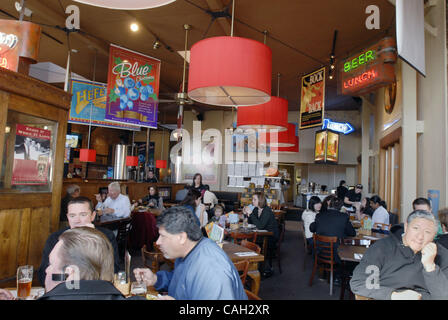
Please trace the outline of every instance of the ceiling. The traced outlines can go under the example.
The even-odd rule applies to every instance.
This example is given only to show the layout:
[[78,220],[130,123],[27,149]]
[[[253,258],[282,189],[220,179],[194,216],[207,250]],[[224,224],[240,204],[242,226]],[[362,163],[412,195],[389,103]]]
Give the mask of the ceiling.
[[[176,51],[184,50],[185,40],[184,24],[192,25],[188,47],[204,38],[216,36],[230,35],[231,16],[212,19],[212,12],[231,12],[231,0],[178,0],[168,5],[152,9],[136,11],[126,11],[106,9],[90,6],[67,0],[26,0],[26,7],[33,11],[31,18],[24,18],[42,25],[42,32],[39,62],[50,61],[62,67],[66,66],[68,47],[67,34],[54,26],[64,27],[66,18],[65,9],[68,5],[75,4],[80,8],[80,32],[69,34],[69,46],[77,52],[72,52],[72,71],[88,79],[106,83],[109,47],[112,43],[162,60],[159,99],[172,99],[175,92],[179,92],[182,81],[183,59]],[[322,66],[328,66],[333,43],[334,31],[338,31],[335,49],[336,62],[380,39],[386,34],[395,34],[395,7],[387,0],[235,0],[234,35],[264,42],[263,30],[267,30],[266,44],[272,49],[272,95],[277,95],[277,74],[280,73],[279,96],[288,99],[290,112],[299,110],[299,93],[300,77]],[[326,110],[353,110],[359,108],[359,99],[337,94],[337,81],[327,79]],[[364,26],[368,15],[365,11],[368,5],[377,5],[380,10],[380,30],[369,30]],[[14,6],[15,0],[3,0],[0,9],[0,19],[17,19],[19,15]],[[160,103],[160,111],[166,113],[166,123],[175,123],[177,105],[173,103]],[[218,108],[214,106],[195,104],[191,106],[200,112]],[[139,32],[132,32],[129,25],[136,21],[140,27]],[[153,43],[158,38],[163,45],[158,49],[153,49]]]

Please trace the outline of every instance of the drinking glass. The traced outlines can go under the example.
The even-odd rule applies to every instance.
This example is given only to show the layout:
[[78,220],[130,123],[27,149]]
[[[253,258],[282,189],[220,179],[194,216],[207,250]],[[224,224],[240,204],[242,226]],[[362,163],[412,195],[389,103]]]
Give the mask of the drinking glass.
[[17,270],[17,297],[20,299],[25,299],[29,297],[31,293],[31,289],[33,276],[33,266],[31,265],[27,265],[23,266],[19,266]]
[[146,284],[143,282],[132,282],[131,285],[131,290],[130,292],[132,296],[136,296],[137,295],[142,296],[146,296],[147,290]]

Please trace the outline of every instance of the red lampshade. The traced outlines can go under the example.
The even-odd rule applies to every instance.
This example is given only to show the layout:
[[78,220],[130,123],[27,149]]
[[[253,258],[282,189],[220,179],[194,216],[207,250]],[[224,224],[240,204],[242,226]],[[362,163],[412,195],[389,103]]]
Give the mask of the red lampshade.
[[161,168],[166,168],[167,166],[167,160],[156,160],[156,168],[163,169]]
[[295,142],[294,146],[288,147],[272,147],[270,148],[270,152],[274,152],[289,153],[295,153],[299,152],[299,137],[297,136],[295,136]]
[[272,59],[272,52],[269,47],[257,41],[245,38],[224,36],[208,38],[198,42],[191,47],[188,87],[188,96],[192,99],[205,104],[224,106],[248,106],[257,105],[268,102],[271,97]]
[[238,108],[237,113],[237,127],[243,129],[253,128],[254,129],[277,129],[280,131],[286,131],[288,124],[288,101],[285,99],[272,96],[269,102],[259,105],[242,108]]
[[259,139],[259,143],[262,145],[270,145],[271,149],[273,147],[290,147],[294,146],[296,142],[295,137],[296,139],[296,126],[292,123],[288,123],[288,128],[286,131],[278,132],[278,135],[277,142],[274,141],[274,134],[268,133],[270,132],[262,133],[261,132]]
[[95,162],[96,160],[96,150],[92,149],[80,149],[80,154],[79,158],[81,162]]
[[138,157],[136,156],[127,156],[126,159],[126,166],[138,166]]

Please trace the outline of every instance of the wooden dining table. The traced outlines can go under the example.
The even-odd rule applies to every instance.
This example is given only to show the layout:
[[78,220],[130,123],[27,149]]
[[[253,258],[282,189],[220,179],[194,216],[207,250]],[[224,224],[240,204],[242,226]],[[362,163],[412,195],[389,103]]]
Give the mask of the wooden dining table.
[[[258,295],[259,290],[260,286],[260,279],[261,281],[260,273],[258,269],[258,263],[264,262],[264,256],[253,251],[247,248],[232,242],[224,242],[222,248],[231,260],[233,263],[246,260],[249,261],[249,268],[248,275],[253,281],[251,286],[251,290],[254,294]],[[245,251],[253,254],[249,256],[240,256],[236,253],[244,253]]]

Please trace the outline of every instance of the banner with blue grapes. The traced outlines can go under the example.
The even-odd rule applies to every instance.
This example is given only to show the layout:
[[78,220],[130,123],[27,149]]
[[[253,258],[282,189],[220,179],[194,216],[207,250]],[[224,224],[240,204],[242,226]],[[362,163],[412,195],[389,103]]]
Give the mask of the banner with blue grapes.
[[111,121],[153,128],[157,128],[157,117],[160,71],[160,60],[113,45],[111,45],[110,49],[108,79],[107,88],[106,113],[105,119]]

